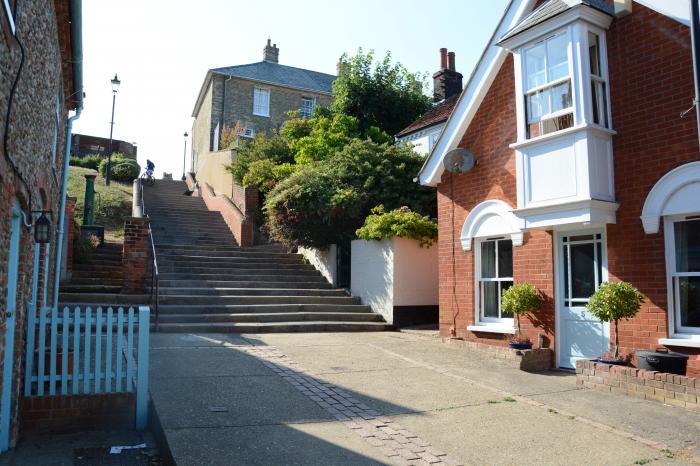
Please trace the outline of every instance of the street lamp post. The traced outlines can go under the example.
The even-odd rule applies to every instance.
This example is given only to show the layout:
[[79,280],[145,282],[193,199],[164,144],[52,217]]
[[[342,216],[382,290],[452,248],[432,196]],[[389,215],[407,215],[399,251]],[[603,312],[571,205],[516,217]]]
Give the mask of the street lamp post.
[[185,167],[186,161],[186,150],[188,133],[186,131],[184,134],[184,138],[183,161],[183,170],[182,181],[185,181],[186,179]]
[[112,114],[110,126],[110,132],[108,152],[108,162],[106,167],[105,176],[105,184],[110,186],[111,168],[112,144],[113,134],[114,116],[116,96],[121,82],[118,78],[116,72],[114,77],[111,81],[113,96]]

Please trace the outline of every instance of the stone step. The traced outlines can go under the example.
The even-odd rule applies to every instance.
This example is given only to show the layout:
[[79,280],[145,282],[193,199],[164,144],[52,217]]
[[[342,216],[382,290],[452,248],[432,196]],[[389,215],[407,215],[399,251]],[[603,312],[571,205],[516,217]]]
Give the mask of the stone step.
[[61,293],[120,293],[121,291],[122,285],[95,284],[70,283],[61,285],[59,291]]
[[165,333],[273,333],[350,332],[387,331],[392,329],[391,325],[381,322],[340,322],[318,321],[305,321],[301,322],[248,323],[164,323],[158,325],[158,331]]
[[218,313],[229,314],[241,313],[245,314],[256,313],[289,313],[293,312],[318,313],[334,312],[347,313],[367,313],[372,314],[371,307],[360,304],[226,304],[222,305],[210,304],[160,304],[159,309],[159,315],[200,313],[207,314],[214,314]]
[[120,277],[114,277],[110,275],[106,275],[102,277],[95,277],[92,273],[82,277],[76,277],[75,274],[77,273],[73,273],[70,281],[65,281],[61,283],[61,290],[66,285],[104,285],[121,286],[123,283],[123,279]]
[[200,251],[186,250],[188,251],[178,251],[170,249],[163,250],[156,248],[158,258],[177,260],[184,260],[188,259],[195,260],[223,259],[244,258],[296,259],[297,260],[303,260],[302,256],[295,254],[291,254],[283,252],[241,249],[228,251],[215,251],[217,250],[208,251],[204,250]]
[[159,299],[162,304],[238,304],[360,304],[359,298],[348,296],[293,296],[275,295],[267,296],[245,295],[230,295],[210,296],[181,294],[179,295],[161,295]]
[[234,288],[275,288],[316,289],[329,289],[333,286],[320,276],[317,280],[295,281],[288,281],[290,277],[284,276],[279,276],[277,281],[272,280],[246,281],[213,281],[191,280],[159,280],[159,285],[164,288],[171,287],[184,287],[188,286],[193,287]]
[[256,323],[289,322],[318,321],[321,318],[323,321],[344,322],[377,322],[381,320],[381,317],[372,313],[363,313],[327,312],[323,313],[311,312],[281,312],[279,313],[224,313],[204,314],[200,313],[192,314],[159,314],[158,320],[160,324],[169,323],[202,323],[217,322]]
[[170,295],[184,295],[213,297],[216,296],[288,296],[333,297],[348,297],[349,295],[345,289],[319,289],[281,288],[277,287],[273,288],[228,288],[206,287],[192,288],[194,287],[167,287],[159,286],[159,291],[161,298]]
[[94,271],[113,272],[122,272],[122,264],[107,264],[85,263],[73,263],[73,271],[83,271],[90,272]]
[[138,304],[145,305],[151,302],[151,298],[150,294],[135,295],[102,293],[59,293],[59,304],[68,303],[72,305],[79,305],[88,304],[92,306],[97,303],[101,305],[105,304],[109,305],[118,304]]
[[163,264],[158,261],[158,269],[161,274],[168,273],[181,273],[186,272],[212,274],[239,273],[248,273],[252,274],[256,271],[263,270],[267,272],[275,272],[292,273],[310,271],[318,273],[311,265],[296,264],[264,263],[242,262],[237,265],[223,265],[195,266],[188,264]]
[[[159,280],[183,280],[194,281],[198,280],[211,281],[230,281],[235,278],[251,280],[252,279],[264,281],[298,281],[323,279],[319,272],[315,270],[291,271],[293,272],[282,273],[277,269],[269,269],[251,270],[243,269],[237,272],[221,273],[210,273],[174,272],[164,271],[159,269]],[[242,280],[232,280],[236,282]]]
[[158,256],[157,258],[159,265],[177,267],[183,266],[192,267],[225,267],[229,266],[234,267],[246,266],[251,266],[263,264],[273,267],[282,266],[297,266],[301,267],[306,265],[299,259],[294,257],[282,258],[249,257],[241,258],[221,258],[217,257],[196,259],[175,259],[168,257],[162,257]]

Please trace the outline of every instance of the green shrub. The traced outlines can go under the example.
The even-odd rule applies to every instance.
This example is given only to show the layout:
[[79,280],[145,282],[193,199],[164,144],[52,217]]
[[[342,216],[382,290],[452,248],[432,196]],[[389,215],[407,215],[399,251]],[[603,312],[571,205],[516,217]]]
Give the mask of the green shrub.
[[601,284],[599,288],[591,297],[586,305],[589,311],[602,322],[614,322],[615,332],[615,337],[614,358],[619,358],[619,350],[618,323],[620,319],[630,319],[636,315],[644,302],[644,296],[633,286],[629,283],[625,282],[606,282]]
[[99,154],[92,154],[82,157],[71,156],[69,164],[72,166],[76,166],[89,169],[98,170],[98,168],[103,159],[103,156]]
[[535,312],[540,309],[541,303],[540,294],[535,286],[527,283],[515,284],[502,292],[501,302],[502,310],[515,315],[517,323],[517,334],[521,335],[520,316]]
[[89,262],[93,254],[101,242],[98,237],[93,235],[89,235],[86,237],[81,237],[79,229],[77,232],[77,236],[74,241],[74,262],[82,264]]
[[[139,177],[141,167],[135,160],[127,158],[122,153],[113,153],[111,160],[111,179],[115,181],[130,182]],[[108,159],[104,158],[100,163],[98,170],[101,176],[105,177]]]
[[372,209],[372,214],[366,218],[363,226],[356,231],[357,237],[368,240],[380,240],[395,237],[400,237],[412,239],[420,242],[420,246],[430,246],[437,240],[438,232],[438,227],[436,223],[427,216],[422,216],[405,207],[403,207],[386,213],[383,204]]

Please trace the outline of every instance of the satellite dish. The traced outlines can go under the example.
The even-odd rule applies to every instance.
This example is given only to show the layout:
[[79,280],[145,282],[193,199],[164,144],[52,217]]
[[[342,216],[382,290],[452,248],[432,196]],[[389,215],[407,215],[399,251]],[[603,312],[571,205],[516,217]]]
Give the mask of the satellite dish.
[[459,174],[467,172],[473,168],[476,164],[476,161],[473,155],[468,149],[461,148],[457,148],[448,152],[443,163],[446,170],[451,173]]

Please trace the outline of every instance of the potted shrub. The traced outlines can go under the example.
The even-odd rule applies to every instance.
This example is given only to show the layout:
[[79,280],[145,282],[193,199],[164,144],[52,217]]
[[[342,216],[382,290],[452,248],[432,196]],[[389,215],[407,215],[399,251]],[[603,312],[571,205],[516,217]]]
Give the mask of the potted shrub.
[[515,349],[530,349],[532,344],[529,338],[521,333],[520,316],[526,314],[535,312],[541,308],[541,302],[538,290],[533,285],[526,283],[520,283],[512,286],[503,292],[501,302],[502,310],[513,314],[517,323],[516,334],[509,338],[508,347]]
[[629,361],[629,357],[621,357],[619,353],[619,335],[618,328],[619,320],[632,318],[637,314],[644,300],[643,295],[633,286],[626,282],[604,282],[599,288],[591,297],[586,306],[591,313],[602,322],[613,322],[615,331],[614,349],[610,352],[598,358],[598,362],[609,364],[623,365],[627,365]]

